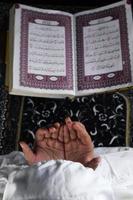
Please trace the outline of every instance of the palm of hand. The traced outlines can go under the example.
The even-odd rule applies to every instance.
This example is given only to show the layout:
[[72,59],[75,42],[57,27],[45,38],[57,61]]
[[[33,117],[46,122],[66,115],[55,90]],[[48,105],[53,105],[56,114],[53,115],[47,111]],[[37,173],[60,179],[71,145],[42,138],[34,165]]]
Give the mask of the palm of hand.
[[82,141],[77,138],[78,139],[72,140],[67,144],[65,144],[65,159],[68,160],[69,160],[82,163],[83,164],[92,159],[92,152],[88,147],[88,145],[83,144]]
[[36,133],[36,137],[35,141],[36,141],[34,146],[33,153],[32,151],[28,146],[26,143],[20,143],[21,146],[24,154],[25,156],[25,158],[30,165],[36,163],[40,161],[46,160],[59,159],[64,159],[64,147],[63,143],[58,140],[58,137],[59,127],[55,128],[52,128],[52,131],[54,132],[49,131],[46,129],[41,129],[43,128],[38,129]]
[[44,160],[60,159],[64,159],[64,148],[62,143],[57,140],[51,138],[47,138],[47,140],[45,137],[45,139],[39,142],[37,142],[37,145],[35,147],[34,161],[37,162]]
[[[83,164],[84,164],[92,159],[94,155],[93,154],[93,144],[90,137],[87,132],[84,126],[77,122],[75,125],[76,133],[74,130],[70,129],[69,131],[69,135],[68,139],[70,139],[66,141],[64,145],[65,159],[68,160],[69,160],[82,163]],[[67,133],[65,134],[68,134],[68,130]]]
[[[36,133],[36,137],[35,152],[34,157],[35,155],[35,162],[41,161],[44,160],[60,159],[64,159],[64,146],[62,142],[58,139],[59,135],[60,126],[59,124],[55,124],[55,127],[49,129],[49,132],[48,129],[39,129]],[[62,135],[62,132],[61,133]]]

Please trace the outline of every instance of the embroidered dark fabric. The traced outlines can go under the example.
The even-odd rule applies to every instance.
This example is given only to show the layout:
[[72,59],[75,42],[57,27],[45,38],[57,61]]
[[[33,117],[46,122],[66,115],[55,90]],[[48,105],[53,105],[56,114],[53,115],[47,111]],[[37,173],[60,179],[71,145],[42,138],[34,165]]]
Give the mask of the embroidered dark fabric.
[[42,98],[26,97],[25,100],[23,115],[22,124],[22,128],[20,140],[25,140],[31,147],[34,141],[34,132],[40,127],[46,127],[52,124],[57,121],[64,122],[65,117],[70,116],[72,120],[77,120],[83,123],[90,134],[95,146],[125,146],[126,114],[127,110],[125,109],[127,108],[125,99],[118,93],[110,93],[106,94],[98,94],[84,97],[80,97],[72,99],[67,98],[65,99],[52,99]]
[[19,98],[14,96],[10,96],[4,86],[1,86],[0,89],[0,155],[9,153],[15,150],[16,144],[16,140],[18,120],[19,119],[18,116],[20,106],[20,102]]

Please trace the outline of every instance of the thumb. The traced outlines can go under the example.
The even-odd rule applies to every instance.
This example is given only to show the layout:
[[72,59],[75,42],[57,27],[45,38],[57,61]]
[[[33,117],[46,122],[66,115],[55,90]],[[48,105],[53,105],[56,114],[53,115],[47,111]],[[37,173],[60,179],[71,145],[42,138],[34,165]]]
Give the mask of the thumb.
[[21,142],[19,143],[21,147],[24,154],[25,159],[28,163],[30,165],[34,164],[35,160],[35,155],[30,148],[25,142]]

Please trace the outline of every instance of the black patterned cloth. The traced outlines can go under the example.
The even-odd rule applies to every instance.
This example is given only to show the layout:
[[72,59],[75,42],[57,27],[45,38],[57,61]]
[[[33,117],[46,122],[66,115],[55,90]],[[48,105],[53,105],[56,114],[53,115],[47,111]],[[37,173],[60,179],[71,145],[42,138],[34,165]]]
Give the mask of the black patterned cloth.
[[85,126],[87,130],[90,134],[94,144],[96,147],[103,146],[126,146],[126,137],[127,123],[126,125],[127,117],[127,102],[125,98],[119,93],[107,93],[102,94],[97,94],[89,96],[75,98],[73,99],[65,98],[67,99],[51,99],[45,98],[25,97],[23,112],[22,121],[22,127],[20,139],[26,141],[32,147],[34,140],[34,134],[36,130],[40,127],[46,127],[51,125],[55,122],[64,122],[65,117],[70,116],[72,120],[82,122]]
[[10,96],[8,93],[8,92],[4,86],[1,86],[0,89],[0,155],[6,154],[11,152],[15,150],[16,148],[17,131],[18,121],[18,116],[20,105],[20,98],[14,96]]

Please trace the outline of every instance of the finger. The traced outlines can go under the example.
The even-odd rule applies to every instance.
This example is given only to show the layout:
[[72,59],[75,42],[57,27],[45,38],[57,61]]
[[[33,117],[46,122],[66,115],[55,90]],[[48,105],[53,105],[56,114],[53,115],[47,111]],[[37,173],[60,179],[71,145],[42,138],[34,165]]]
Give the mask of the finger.
[[35,135],[36,141],[42,141],[44,138],[45,134],[45,130],[43,128],[39,128],[36,132]]
[[65,119],[65,122],[70,134],[70,139],[75,140],[77,137],[77,135],[75,131],[72,126],[74,122],[72,122],[72,121],[69,117]]
[[68,129],[71,129],[72,127],[73,122],[72,121],[70,118],[71,117],[67,117],[65,120],[66,126],[67,124]]
[[54,126],[58,131],[60,127],[60,123],[56,122],[55,124],[54,122]]
[[50,138],[51,134],[50,136],[49,130],[45,128],[44,131],[44,138]]
[[69,130],[69,135],[71,140],[75,140],[77,137],[76,131],[72,128],[70,129]]
[[51,132],[51,136],[53,139],[57,139],[58,137],[60,127],[60,123],[56,122],[58,123],[54,123],[53,127],[51,127],[50,132]]
[[59,132],[58,139],[60,142],[64,142],[64,125],[63,125],[61,126],[60,127]]
[[64,143],[68,143],[70,140],[70,133],[68,128],[65,124],[64,127]]
[[83,144],[91,145],[92,143],[91,136],[90,138],[89,134],[86,129],[84,125],[79,122],[75,122],[74,124],[73,122],[73,128],[77,133],[77,135],[80,140]]
[[75,130],[72,129],[68,130],[70,131],[70,136],[71,140],[75,140],[77,138],[77,134],[76,134]]
[[58,135],[56,129],[54,127],[50,127],[49,130],[50,137],[53,139],[57,139],[58,137]]
[[31,165],[32,164],[35,162],[35,155],[34,154],[28,145],[24,142],[21,142],[19,143],[21,147],[24,154],[25,159],[28,163],[29,164]]

